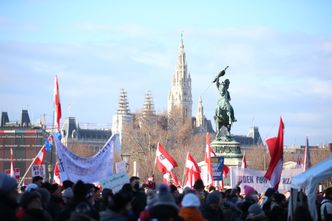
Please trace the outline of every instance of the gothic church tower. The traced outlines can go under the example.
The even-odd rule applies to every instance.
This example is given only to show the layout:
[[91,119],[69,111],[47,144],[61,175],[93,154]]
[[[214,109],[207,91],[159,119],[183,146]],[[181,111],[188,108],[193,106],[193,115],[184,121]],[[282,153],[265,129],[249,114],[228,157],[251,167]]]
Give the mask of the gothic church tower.
[[171,89],[169,93],[168,100],[168,113],[170,114],[174,109],[178,109],[183,120],[187,120],[192,118],[192,103],[191,84],[191,80],[190,73],[188,73],[184,48],[183,40],[183,36],[181,33],[180,45],[179,47],[178,58],[176,66],[176,70],[173,76]]

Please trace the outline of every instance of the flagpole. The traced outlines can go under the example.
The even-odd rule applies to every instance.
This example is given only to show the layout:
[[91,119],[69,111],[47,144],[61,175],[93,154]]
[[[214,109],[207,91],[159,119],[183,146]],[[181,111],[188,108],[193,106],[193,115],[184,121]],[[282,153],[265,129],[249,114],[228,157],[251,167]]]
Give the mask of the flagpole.
[[27,174],[28,173],[32,166],[39,154],[42,150],[43,146],[42,147],[33,159],[30,165],[23,176],[22,177],[18,185],[20,188]]

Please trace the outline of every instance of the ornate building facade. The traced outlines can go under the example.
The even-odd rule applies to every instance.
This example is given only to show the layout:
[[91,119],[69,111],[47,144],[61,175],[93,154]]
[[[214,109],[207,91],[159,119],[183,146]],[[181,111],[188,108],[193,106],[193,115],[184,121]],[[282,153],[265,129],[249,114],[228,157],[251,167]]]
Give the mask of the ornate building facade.
[[184,49],[183,37],[181,33],[180,47],[179,45],[178,57],[176,66],[176,70],[173,76],[171,89],[169,93],[168,100],[168,113],[171,114],[176,108],[179,113],[183,121],[188,120],[192,118],[192,104],[191,81],[191,77],[189,72],[188,74],[186,59],[186,55]]

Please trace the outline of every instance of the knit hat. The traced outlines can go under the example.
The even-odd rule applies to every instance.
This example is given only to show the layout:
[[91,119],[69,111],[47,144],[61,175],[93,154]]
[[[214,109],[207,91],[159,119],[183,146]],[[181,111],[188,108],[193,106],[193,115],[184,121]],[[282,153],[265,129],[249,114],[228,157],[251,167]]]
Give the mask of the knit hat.
[[210,193],[209,193],[206,199],[206,204],[208,205],[212,204],[216,204],[219,203],[221,195],[219,192],[215,191]]
[[35,183],[31,183],[27,185],[25,189],[25,192],[29,192],[34,191],[38,189],[38,187]]
[[155,200],[154,206],[165,205],[171,206],[177,209],[178,209],[178,206],[177,206],[174,198],[170,192],[169,187],[165,184],[161,183],[158,188],[158,193]]
[[0,193],[4,193],[5,194],[12,191],[13,190],[17,188],[17,184],[16,179],[13,178],[1,172],[0,173]]
[[248,213],[251,214],[257,215],[261,213],[262,212],[262,208],[256,203],[252,204],[248,209]]
[[190,193],[186,194],[182,200],[182,205],[184,208],[187,207],[199,207],[200,205],[200,201],[198,197],[194,194],[193,193]]
[[72,188],[70,187],[66,188],[62,193],[62,197],[65,198],[69,199],[73,198],[74,194]]
[[245,196],[249,196],[253,194],[256,194],[256,190],[252,187],[248,185],[244,185],[244,190]]

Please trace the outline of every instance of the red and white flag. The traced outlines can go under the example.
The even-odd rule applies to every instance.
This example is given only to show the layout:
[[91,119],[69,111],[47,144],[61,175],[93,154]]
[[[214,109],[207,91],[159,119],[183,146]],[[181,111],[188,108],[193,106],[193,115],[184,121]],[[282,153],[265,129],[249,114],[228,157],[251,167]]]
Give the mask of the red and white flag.
[[60,175],[59,165],[58,161],[57,161],[54,168],[54,174],[53,179],[55,184],[56,183],[60,185],[61,184]]
[[276,190],[278,190],[278,186],[280,181],[283,163],[283,144],[284,128],[284,124],[281,117],[280,116],[280,121],[278,133],[278,136],[267,139],[266,141],[269,151],[271,158],[270,163],[265,175],[263,176],[267,179],[270,180],[271,186]]
[[178,179],[175,174],[171,171],[167,172],[163,175],[163,182],[167,184],[167,185],[171,185],[172,184],[176,186],[180,186],[179,180]]
[[156,150],[155,164],[156,164],[159,171],[164,174],[168,172],[172,171],[173,168],[177,167],[177,163],[167,152],[160,143],[158,143],[157,152]]
[[10,174],[9,175],[14,178],[16,178],[15,173],[14,166],[13,151],[11,147],[10,150]]
[[42,165],[44,161],[46,155],[46,151],[45,144],[40,150],[37,155],[34,161],[34,164],[37,165]]
[[206,142],[205,157],[205,161],[207,165],[208,171],[207,169],[208,175],[208,185],[213,185],[213,173],[212,168],[211,157],[215,157],[216,155],[212,148],[211,149],[210,142],[210,135],[208,132],[206,135]]
[[247,168],[247,165],[245,152],[244,152],[242,160],[241,168]]
[[191,189],[194,185],[195,181],[201,178],[200,175],[200,171],[199,167],[197,163],[194,159],[190,154],[189,152],[188,152],[186,160],[185,168],[185,179],[184,186],[189,186]]
[[60,98],[59,91],[58,79],[56,75],[55,77],[55,80],[54,95],[55,114],[55,127],[59,132],[60,130],[60,121],[62,113],[61,108]]

